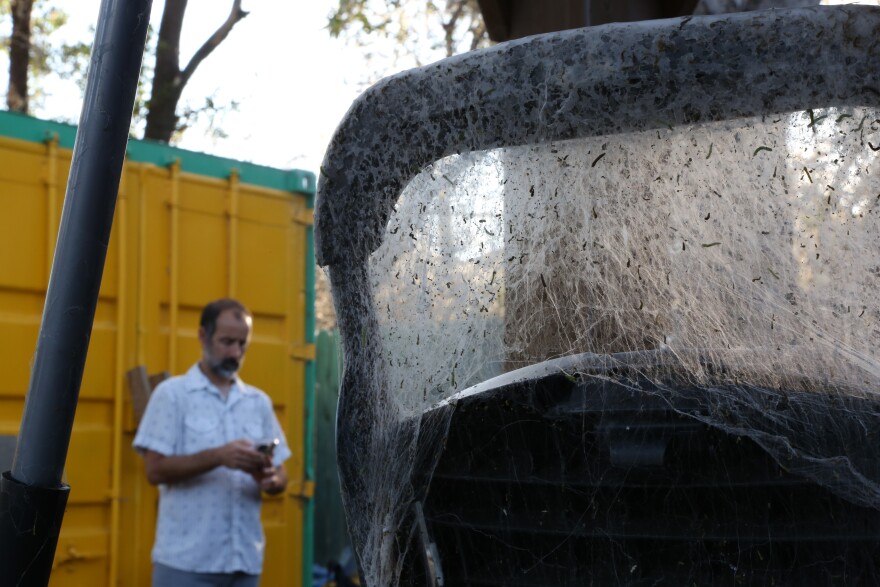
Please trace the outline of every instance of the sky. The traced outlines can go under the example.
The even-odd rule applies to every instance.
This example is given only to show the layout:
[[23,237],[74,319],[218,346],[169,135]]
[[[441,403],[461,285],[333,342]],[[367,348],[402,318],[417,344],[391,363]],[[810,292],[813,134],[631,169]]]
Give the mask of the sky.
[[[326,28],[327,17],[339,0],[243,0],[243,8],[251,13],[235,26],[228,38],[201,64],[185,90],[184,96],[199,100],[212,95],[219,103],[239,102],[238,110],[226,114],[218,123],[229,138],[217,139],[199,127],[190,128],[177,146],[284,169],[302,169],[317,173],[332,133],[357,95],[367,87],[367,80],[373,81],[412,65],[384,57],[394,50],[380,45],[369,48],[374,57],[367,62],[363,49],[350,42],[331,38]],[[182,38],[181,63],[186,63],[194,52],[226,18],[231,4],[231,0],[189,0]],[[44,83],[45,102],[35,113],[39,117],[77,121],[81,107],[80,91],[74,83],[57,81]],[[58,0],[70,16],[69,23],[55,34],[70,41],[91,41],[101,2],[97,0]],[[151,18],[154,28],[158,29],[165,0],[154,0]],[[0,72],[7,69],[5,55],[0,55]],[[823,0],[824,4],[844,3],[848,0]],[[432,61],[437,55],[422,56],[422,62]],[[876,3],[880,0],[864,0],[860,3]]]
[[[230,138],[214,139],[199,128],[188,129],[177,146],[284,169],[302,169],[316,173],[334,130],[355,98],[365,87],[364,80],[377,75],[365,75],[366,64],[361,52],[354,44],[331,38],[325,27],[328,15],[339,0],[244,0],[242,7],[251,13],[236,25],[227,39],[201,64],[185,90],[184,98],[214,95],[220,102],[234,100],[239,103],[238,111],[226,114],[219,125]],[[231,2],[227,0],[189,0],[182,38],[181,63],[185,64],[193,53],[227,17]],[[40,117],[78,120],[81,104],[80,92],[73,83],[47,83],[45,105],[35,113]],[[101,0],[75,0],[61,3],[70,16],[68,24],[56,34],[71,40],[92,40],[93,35],[88,28],[96,23]],[[151,18],[154,27],[158,31],[164,0],[154,0]]]

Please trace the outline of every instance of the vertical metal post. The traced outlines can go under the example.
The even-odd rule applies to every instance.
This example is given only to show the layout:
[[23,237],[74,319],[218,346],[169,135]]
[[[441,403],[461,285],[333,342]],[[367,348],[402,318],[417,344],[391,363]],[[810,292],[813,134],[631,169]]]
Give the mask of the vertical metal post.
[[[304,484],[313,483],[316,479],[314,463],[314,446],[316,411],[316,357],[312,357],[305,365],[305,412],[306,420],[304,444]],[[306,230],[307,250],[305,268],[306,308],[305,343],[314,347],[316,342],[315,283],[315,274],[316,268],[314,246],[313,224],[309,224]],[[314,562],[314,538],[315,498],[310,495],[305,503],[303,530],[303,585],[308,585],[311,578],[312,566]],[[314,210],[314,194],[308,196],[308,209]]]
[[127,200],[131,199],[126,187],[130,184],[130,179],[124,175],[118,203],[116,240],[117,246],[117,290],[115,348],[114,357],[115,361],[114,372],[116,380],[114,384],[112,454],[111,508],[109,566],[109,577],[108,586],[118,585],[121,517],[122,469],[123,452],[126,448],[123,442],[123,429],[125,386],[125,351],[124,347],[127,334],[128,299],[127,244],[129,238],[128,227]]
[[92,52],[85,94],[38,341],[12,471],[4,473],[0,485],[0,568],[11,585],[47,585],[69,490],[61,481],[68,449],[110,234],[149,19],[151,0],[102,0]]
[[56,243],[58,224],[57,214],[59,183],[58,178],[59,140],[58,133],[53,133],[52,137],[47,142],[47,163],[46,200],[47,212],[46,216],[47,224],[47,245],[46,274],[47,280],[51,274],[52,256]]
[[180,227],[180,173],[181,163],[179,158],[169,166],[169,170],[171,181],[170,206],[170,230],[171,234],[170,251],[169,306],[169,322],[168,357],[167,370],[173,374],[176,370],[179,306],[179,291],[180,277],[179,273]]
[[232,298],[236,297],[236,292],[238,280],[238,253],[240,176],[237,169],[232,169],[228,181],[228,203],[227,207],[228,231],[228,250],[227,254],[228,280],[227,295]]

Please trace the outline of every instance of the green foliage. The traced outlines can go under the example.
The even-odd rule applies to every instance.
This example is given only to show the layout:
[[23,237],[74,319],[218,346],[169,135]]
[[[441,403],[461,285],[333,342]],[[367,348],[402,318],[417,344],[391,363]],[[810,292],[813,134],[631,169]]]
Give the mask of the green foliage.
[[[64,3],[57,0],[35,0],[31,17],[31,46],[29,62],[29,110],[34,111],[43,108],[46,95],[44,89],[52,77],[76,84],[82,96],[85,91],[88,67],[91,55],[91,43],[94,38],[95,28],[90,26],[86,40],[58,42],[59,32],[68,22],[70,15],[63,9]],[[205,122],[209,132],[216,138],[227,137],[221,126],[224,115],[238,109],[238,102],[218,102],[214,95],[182,104],[179,123],[171,142],[178,142],[185,130],[200,121]],[[158,34],[151,24],[147,36],[145,54],[136,94],[130,133],[131,137],[142,136],[149,107]],[[10,12],[12,0],[0,0],[0,50],[8,52],[12,22]],[[76,123],[74,119],[64,119],[65,122]]]
[[364,57],[369,63],[378,57],[390,63],[392,68],[411,65],[419,65],[466,51],[489,45],[488,35],[476,0],[339,0],[338,6],[328,17],[327,30],[332,37],[341,38],[354,43],[364,50]]
[[[29,63],[30,93],[30,109],[40,106],[44,98],[43,83],[47,77],[53,74],[63,79],[77,81],[84,80],[90,53],[90,44],[83,42],[53,42],[53,37],[68,21],[69,15],[50,0],[35,0],[31,17],[31,47]],[[0,0],[0,48],[8,53],[12,23],[10,12],[11,0]]]
[[186,102],[179,112],[178,124],[170,142],[175,143],[179,141],[185,131],[200,121],[204,122],[207,134],[216,139],[230,138],[222,126],[222,120],[228,113],[238,111],[240,106],[239,102],[233,99],[228,102],[218,102],[216,95],[211,95],[203,98],[201,103]]
[[328,29],[332,37],[336,38],[343,37],[352,31],[353,27],[358,26],[366,34],[371,34],[377,32],[385,34],[392,21],[390,17],[390,11],[400,9],[401,0],[393,0],[386,3],[388,14],[382,15],[367,8],[367,0],[339,0],[339,6],[328,18]]

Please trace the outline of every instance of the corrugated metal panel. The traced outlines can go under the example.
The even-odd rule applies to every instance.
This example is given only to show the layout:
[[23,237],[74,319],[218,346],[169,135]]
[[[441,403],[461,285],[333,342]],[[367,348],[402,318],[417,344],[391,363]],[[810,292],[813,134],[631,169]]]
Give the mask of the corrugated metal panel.
[[[270,394],[295,456],[286,464],[292,481],[286,495],[265,500],[264,521],[268,542],[264,584],[295,585],[306,575],[303,554],[310,532],[304,528],[310,490],[302,439],[306,433],[306,369],[315,351],[305,329],[310,299],[306,277],[314,176],[304,172],[286,172],[240,163],[233,169],[228,161],[199,154],[202,171],[214,164],[215,177],[186,172],[185,151],[168,148],[152,151],[154,156],[176,155],[169,167],[129,160],[124,167],[114,225],[66,467],[71,494],[57,551],[51,586],[149,586],[157,491],[145,481],[141,459],[129,448],[136,427],[124,373],[139,364],[151,372],[182,372],[198,359],[198,314],[205,301],[230,294],[243,300],[255,314],[255,335],[242,376]],[[71,154],[59,141],[66,128],[29,118],[0,113],[0,132],[17,138],[0,137],[0,203],[8,213],[0,215],[0,342],[5,360],[5,376],[0,384],[0,435],[16,436],[29,379],[30,363],[37,337]],[[237,169],[245,168],[257,183],[248,183]],[[291,182],[298,186],[294,192],[282,188]],[[228,167],[227,177],[216,177]]]
[[336,460],[336,409],[338,400],[341,365],[341,344],[338,330],[320,332],[317,337],[315,426],[316,430],[316,483],[322,489],[315,497],[315,559],[317,563],[324,564],[330,561],[339,561],[343,549],[350,544],[344,517]]

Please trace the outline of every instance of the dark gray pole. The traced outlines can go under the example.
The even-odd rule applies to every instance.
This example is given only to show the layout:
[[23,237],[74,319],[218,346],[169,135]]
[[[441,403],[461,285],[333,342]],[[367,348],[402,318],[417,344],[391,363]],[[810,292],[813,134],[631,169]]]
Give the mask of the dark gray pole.
[[54,487],[60,484],[75,412],[110,235],[139,72],[143,54],[151,0],[103,0],[90,63],[84,102],[77,134],[54,258],[24,413],[12,470],[13,478],[28,485]]
[[149,19],[152,0],[102,0],[87,82],[42,321],[11,474],[7,472],[0,481],[0,558],[3,580],[16,585],[42,585],[47,583],[69,488],[61,483],[108,245]]

